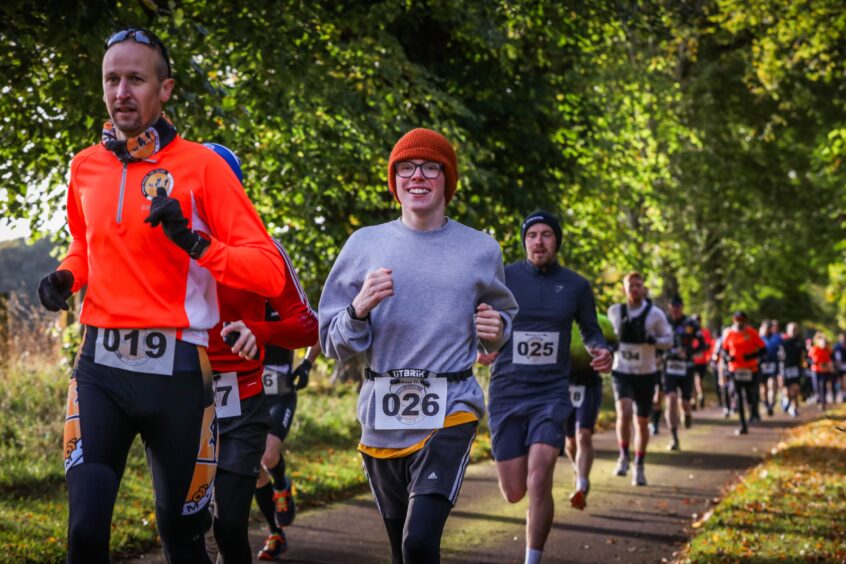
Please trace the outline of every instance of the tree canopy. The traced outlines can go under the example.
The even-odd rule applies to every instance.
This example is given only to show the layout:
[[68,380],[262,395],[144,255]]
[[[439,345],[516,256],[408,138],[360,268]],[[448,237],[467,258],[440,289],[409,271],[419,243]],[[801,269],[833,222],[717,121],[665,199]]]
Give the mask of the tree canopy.
[[63,202],[70,157],[97,140],[105,113],[99,69],[105,36],[127,25],[148,27],[162,37],[171,54],[178,87],[166,110],[187,139],[225,143],[243,158],[246,187],[272,233],[283,240],[315,300],[337,252],[353,229],[399,215],[386,183],[387,157],[395,141],[412,127],[428,127],[446,134],[459,153],[460,186],[447,214],[498,238],[508,260],[520,259],[519,222],[539,206],[560,214],[564,227],[562,262],[594,280],[602,304],[620,298],[619,280],[628,269],[642,270],[655,297],[680,293],[715,326],[734,307],[762,316],[846,326],[846,236],[842,211],[846,130],[843,53],[846,46],[846,12],[837,1],[735,0],[579,2],[552,0],[386,0],[329,2],[101,0],[87,2],[12,0],[0,7],[0,92],[0,210],[3,216],[28,218],[36,228]]

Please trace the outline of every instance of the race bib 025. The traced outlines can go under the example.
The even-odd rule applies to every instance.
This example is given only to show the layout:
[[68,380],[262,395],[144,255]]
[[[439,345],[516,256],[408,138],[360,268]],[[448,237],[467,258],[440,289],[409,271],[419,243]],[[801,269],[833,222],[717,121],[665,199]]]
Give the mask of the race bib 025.
[[545,332],[513,331],[513,346],[512,355],[514,364],[531,365],[539,365],[554,364],[557,362],[559,342],[559,332]]
[[375,428],[381,430],[412,429],[438,429],[443,427],[445,416],[447,396],[447,378],[403,378],[377,377],[375,381],[375,405],[376,411]]
[[142,373],[173,376],[176,341],[176,331],[172,329],[107,329],[97,328],[94,362],[106,366]]

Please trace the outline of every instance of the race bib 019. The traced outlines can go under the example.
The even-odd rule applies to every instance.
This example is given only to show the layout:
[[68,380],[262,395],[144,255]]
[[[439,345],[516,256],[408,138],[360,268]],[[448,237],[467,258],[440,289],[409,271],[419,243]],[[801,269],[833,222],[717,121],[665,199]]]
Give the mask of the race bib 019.
[[173,372],[176,343],[176,331],[172,329],[106,329],[98,328],[95,346],[95,363],[106,366],[142,373],[172,376]]
[[447,378],[403,378],[377,377],[375,381],[375,404],[376,411],[375,428],[381,430],[412,429],[438,429],[443,427],[445,416],[447,396]]
[[586,386],[582,385],[570,385],[569,390],[571,403],[574,408],[578,408],[582,406],[584,402],[585,398],[586,390]]
[[680,360],[666,360],[665,370],[668,375],[677,376],[687,376],[687,362]]
[[557,362],[559,342],[559,332],[545,332],[513,331],[513,346],[512,355],[514,364],[531,365],[541,365],[554,364]]
[[753,379],[753,371],[746,369],[739,369],[734,372],[734,380],[740,382],[751,382]]
[[237,376],[236,372],[214,374],[215,398],[215,405],[218,419],[237,417],[241,415],[241,404]]

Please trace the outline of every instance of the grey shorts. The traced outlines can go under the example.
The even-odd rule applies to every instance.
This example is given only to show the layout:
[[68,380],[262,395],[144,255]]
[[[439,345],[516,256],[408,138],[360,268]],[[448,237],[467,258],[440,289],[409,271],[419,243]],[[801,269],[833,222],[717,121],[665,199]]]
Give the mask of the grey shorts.
[[410,498],[416,495],[436,494],[445,497],[454,505],[457,499],[470,456],[470,449],[476,433],[478,422],[471,422],[437,430],[420,450],[402,458],[381,459],[362,453],[364,467],[378,509],[383,518],[404,520]]

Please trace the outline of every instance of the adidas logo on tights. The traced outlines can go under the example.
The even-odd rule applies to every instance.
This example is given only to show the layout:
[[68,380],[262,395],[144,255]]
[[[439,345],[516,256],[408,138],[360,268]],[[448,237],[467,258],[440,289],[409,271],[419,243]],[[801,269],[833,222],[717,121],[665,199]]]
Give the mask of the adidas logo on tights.
[[429,480],[437,480],[438,478],[437,474],[434,471],[430,473],[427,478]]

